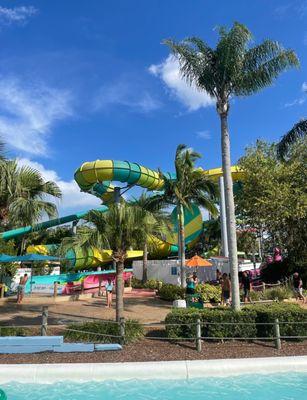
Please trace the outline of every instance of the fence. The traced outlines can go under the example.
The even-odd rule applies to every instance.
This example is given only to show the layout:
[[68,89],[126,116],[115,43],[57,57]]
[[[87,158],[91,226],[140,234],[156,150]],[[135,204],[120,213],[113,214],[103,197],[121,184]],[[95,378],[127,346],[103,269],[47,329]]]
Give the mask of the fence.
[[[234,341],[238,340],[249,341],[273,341],[276,349],[280,350],[282,346],[282,340],[291,339],[302,340],[307,338],[307,336],[285,336],[280,334],[280,325],[293,324],[307,325],[307,321],[293,321],[289,322],[285,321],[280,321],[276,318],[274,322],[203,322],[199,319],[195,322],[177,324],[167,324],[163,322],[140,324],[129,320],[129,325],[134,323],[140,325],[145,329],[151,328],[164,327],[162,332],[166,332],[167,327],[177,326],[194,327],[195,329],[195,335],[192,337],[178,337],[174,338],[163,336],[151,336],[146,333],[145,338],[151,340],[163,340],[173,342],[184,342],[189,341],[195,343],[195,347],[198,352],[201,352],[205,341],[209,340],[216,341],[225,341],[229,340]],[[254,325],[273,326],[274,330],[274,336],[266,337],[232,337],[202,336],[202,327],[206,325]],[[113,334],[85,331],[67,327],[66,325],[57,325],[58,328],[68,332],[77,332],[94,337],[115,338],[120,344],[124,345],[126,341],[126,322],[124,318],[121,318],[119,322],[113,321],[99,320],[100,323],[113,324],[118,325],[118,334]],[[40,336],[46,336],[48,332],[48,307],[44,306],[42,309],[40,332]],[[0,326],[0,337],[2,328],[20,328],[39,327],[36,325],[26,326]]]

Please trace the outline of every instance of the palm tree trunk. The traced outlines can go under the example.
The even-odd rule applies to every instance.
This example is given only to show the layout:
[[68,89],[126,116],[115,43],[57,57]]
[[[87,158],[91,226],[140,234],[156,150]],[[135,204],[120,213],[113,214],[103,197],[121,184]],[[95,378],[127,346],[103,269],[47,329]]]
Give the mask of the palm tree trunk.
[[124,307],[123,292],[124,286],[123,288],[124,283],[123,278],[124,267],[124,263],[122,261],[118,261],[116,264],[116,320],[118,323],[123,316]]
[[227,116],[227,112],[220,113],[221,123],[221,136],[222,158],[222,164],[224,181],[224,185],[226,209],[226,216],[228,239],[229,261],[231,277],[232,301],[232,306],[234,310],[240,310],[240,300],[239,289],[238,268],[237,246],[236,231],[236,226],[235,211],[233,191],[233,185],[231,171],[230,144]]
[[180,264],[180,275],[181,287],[185,287],[186,286],[185,273],[185,240],[184,221],[184,217],[183,206],[179,203],[177,207],[178,213],[178,248]]
[[142,282],[145,284],[148,278],[147,269],[148,253],[148,249],[146,241],[143,248],[143,265]]

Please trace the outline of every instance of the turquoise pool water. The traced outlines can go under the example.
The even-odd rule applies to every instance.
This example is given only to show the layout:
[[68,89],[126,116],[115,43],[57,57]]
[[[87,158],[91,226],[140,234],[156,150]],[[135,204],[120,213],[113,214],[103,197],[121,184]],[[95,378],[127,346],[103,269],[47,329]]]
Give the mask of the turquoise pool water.
[[174,380],[118,381],[92,382],[83,383],[65,382],[60,382],[50,385],[40,385],[13,383],[0,386],[5,391],[8,400],[101,400],[172,400],[268,400],[305,400],[307,396],[307,373],[290,373],[288,374],[256,375],[244,375],[236,377],[218,378],[207,378],[178,381]]

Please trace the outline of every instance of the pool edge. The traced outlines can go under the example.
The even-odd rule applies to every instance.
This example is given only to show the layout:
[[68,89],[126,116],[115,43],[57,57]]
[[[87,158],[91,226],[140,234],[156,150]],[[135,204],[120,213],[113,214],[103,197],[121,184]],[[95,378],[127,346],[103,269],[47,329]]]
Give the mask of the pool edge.
[[141,362],[114,363],[56,364],[0,364],[0,384],[16,381],[23,383],[52,383],[65,380],[82,382],[89,381],[118,380],[141,379],[189,379],[205,377],[216,377],[249,374],[262,374],[288,372],[307,372],[307,356],[297,356],[293,357],[279,357],[257,358],[200,360]]

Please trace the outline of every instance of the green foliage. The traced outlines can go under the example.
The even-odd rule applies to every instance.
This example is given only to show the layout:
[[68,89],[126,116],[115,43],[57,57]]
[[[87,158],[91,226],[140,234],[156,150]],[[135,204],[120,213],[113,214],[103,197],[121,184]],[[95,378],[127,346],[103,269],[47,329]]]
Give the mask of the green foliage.
[[[280,323],[280,332],[281,336],[307,336],[307,324],[296,324],[296,322],[307,322],[307,310],[302,308],[296,304],[282,304],[274,303],[276,304],[264,305],[258,305],[252,306],[252,310],[256,312],[256,322],[261,323],[274,322],[277,317]],[[257,325],[257,337],[274,337],[274,329],[273,325]],[[291,324],[282,324],[282,322],[288,322]]]
[[285,159],[291,149],[291,146],[298,141],[299,141],[299,139],[307,136],[307,119],[302,119],[302,120],[295,124],[293,128],[285,134],[277,145],[277,153],[279,158],[283,160]]
[[[201,310],[191,309],[175,309],[166,316],[165,323],[168,324],[188,324],[183,326],[171,325],[166,327],[167,337],[174,338],[185,337],[190,338],[195,337],[196,328],[195,325],[187,325],[190,323],[195,323],[199,318],[203,324],[202,329],[202,337],[215,337],[219,338],[228,337],[256,337],[256,327],[253,323],[255,320],[256,314],[250,311],[243,310],[239,312],[234,311],[228,308],[218,309],[212,309],[206,308]],[[227,323],[234,322],[239,324],[238,325],[218,324],[209,324],[215,322]],[[243,326],[238,323],[246,322],[251,324]]]
[[[237,312],[227,308],[205,309],[201,310],[193,309],[174,309],[166,316],[165,323],[170,325],[166,326],[166,333],[169,338],[190,338],[195,337],[196,326],[189,323],[195,323],[199,318],[203,324],[202,331],[202,337],[215,337],[219,338],[228,337],[243,337],[247,338],[258,337],[274,337],[273,325],[256,325],[256,323],[273,323],[277,317],[280,322],[290,322],[290,324],[280,324],[280,331],[282,336],[307,336],[307,324],[295,324],[295,322],[307,322],[307,310],[301,308],[297,305],[285,304],[276,304],[269,305],[250,305],[243,308],[242,311]],[[235,322],[237,325],[210,324],[210,322],[219,322],[224,323]],[[182,326],[174,325],[171,324],[186,324]],[[246,326],[240,323],[248,323]]]
[[301,268],[300,272],[306,271],[307,216],[306,197],[307,173],[306,165],[307,138],[291,148],[287,162],[283,162],[277,159],[275,145],[270,144],[260,141],[253,147],[247,149],[245,156],[241,158],[240,165],[245,171],[244,185],[241,192],[237,197],[237,211],[247,226],[252,226],[267,233],[268,237],[267,241],[270,246],[278,246],[287,251],[289,259],[288,263],[289,267],[287,274],[293,273],[297,268]]
[[244,96],[252,94],[272,84],[281,72],[291,67],[300,65],[298,59],[293,51],[284,49],[282,45],[275,41],[267,40],[256,46],[251,48],[252,35],[248,28],[242,24],[235,22],[229,30],[224,27],[219,28],[219,39],[216,48],[212,48],[202,39],[195,37],[189,38],[179,43],[169,40],[164,41],[179,59],[181,75],[191,84],[193,83],[199,88],[207,92],[218,101],[228,101],[230,96]]
[[273,288],[267,289],[264,291],[251,291],[250,293],[250,297],[252,301],[269,300],[277,300],[281,302],[281,301],[292,298],[293,296],[293,291],[288,287],[276,287],[278,288]]
[[168,301],[172,301],[182,299],[186,298],[185,297],[185,289],[180,287],[176,285],[168,284],[163,284],[161,288],[159,288],[158,293],[159,297],[164,300]]
[[28,333],[29,335],[28,329],[21,327],[1,327],[1,324],[0,327],[0,336],[26,336]]
[[[120,332],[119,325],[115,321],[107,320],[109,321],[98,322],[85,322],[81,324],[72,324],[68,325],[67,329],[71,329],[71,331],[67,330],[64,335],[65,340],[74,341],[97,343],[119,343],[120,339],[121,338],[113,336],[120,336]],[[125,343],[132,343],[140,339],[144,336],[143,326],[136,320],[126,320],[125,325]]]
[[293,292],[290,288],[286,287],[281,287],[277,288],[273,288],[267,289],[262,293],[262,299],[267,300],[275,300],[282,301],[293,297]]
[[217,303],[221,301],[221,288],[219,285],[217,286],[209,284],[198,284],[196,288],[196,293],[202,294],[201,295],[202,301],[205,302],[212,302]]
[[[14,277],[18,267],[18,265],[11,263],[2,263],[0,267],[0,283],[4,278],[5,277]],[[15,246],[14,241],[4,241],[4,240],[0,238],[0,253],[3,253],[9,255],[16,255],[16,250]]]
[[161,286],[162,282],[159,281],[154,279],[150,279],[148,280],[144,283],[140,280],[134,277],[133,277],[131,281],[131,284],[133,288],[140,289],[144,289],[142,288],[156,290]]
[[31,225],[39,220],[46,215],[49,217],[53,217],[57,215],[57,208],[55,204],[47,200],[47,197],[60,198],[61,192],[58,186],[53,182],[44,180],[40,172],[28,166],[18,166],[17,160],[5,160],[0,162],[0,225],[7,227],[13,227],[23,225]]

